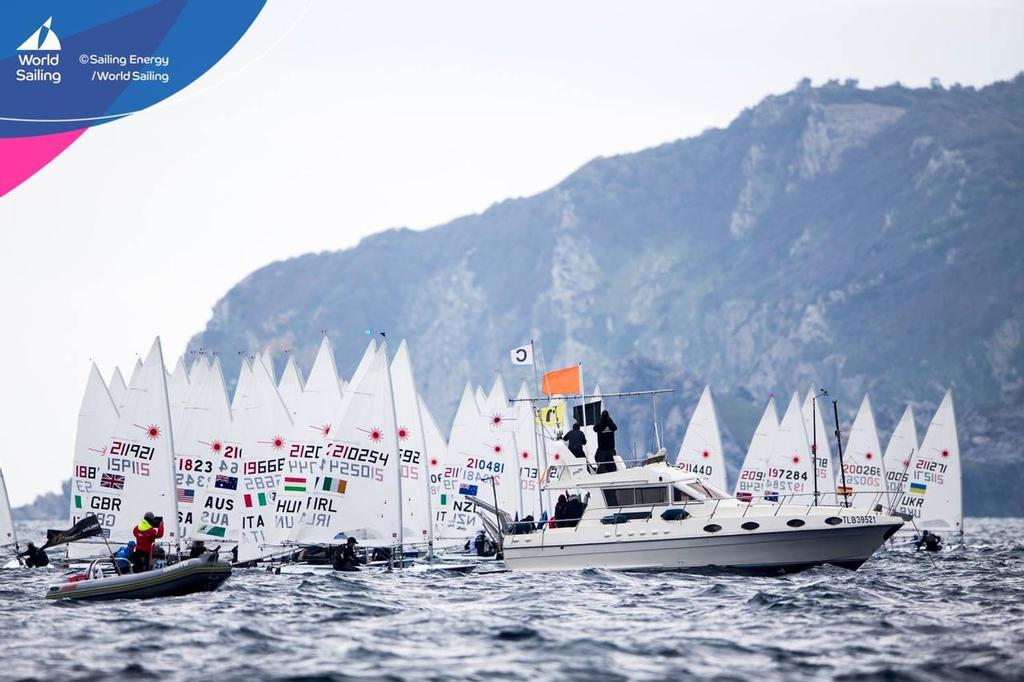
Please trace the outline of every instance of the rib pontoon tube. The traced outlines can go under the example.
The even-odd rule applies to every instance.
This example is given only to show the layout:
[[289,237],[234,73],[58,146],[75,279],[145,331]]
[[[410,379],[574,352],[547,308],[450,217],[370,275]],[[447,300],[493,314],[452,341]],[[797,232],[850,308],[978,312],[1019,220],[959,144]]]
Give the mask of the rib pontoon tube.
[[121,599],[143,599],[159,597],[188,595],[192,593],[216,590],[231,574],[232,568],[229,562],[218,559],[216,553],[208,553],[202,557],[188,560],[160,569],[155,569],[144,573],[120,575],[64,583],[50,587],[46,595],[47,600],[74,599],[95,601]]

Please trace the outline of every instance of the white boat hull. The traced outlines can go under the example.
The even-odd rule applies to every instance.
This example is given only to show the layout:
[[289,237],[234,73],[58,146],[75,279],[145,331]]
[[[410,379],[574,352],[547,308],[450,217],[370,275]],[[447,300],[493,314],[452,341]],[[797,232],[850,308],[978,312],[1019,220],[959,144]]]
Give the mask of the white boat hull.
[[520,541],[524,536],[518,536],[515,542],[505,544],[504,559],[509,569],[523,571],[550,571],[598,568],[617,570],[669,570],[736,569],[760,572],[792,572],[823,564],[831,564],[856,569],[868,559],[901,524],[897,522],[829,528],[819,528],[736,534],[624,537],[614,541],[585,542],[580,538],[566,538],[563,545],[558,543],[554,533],[550,533],[543,544],[530,544]]

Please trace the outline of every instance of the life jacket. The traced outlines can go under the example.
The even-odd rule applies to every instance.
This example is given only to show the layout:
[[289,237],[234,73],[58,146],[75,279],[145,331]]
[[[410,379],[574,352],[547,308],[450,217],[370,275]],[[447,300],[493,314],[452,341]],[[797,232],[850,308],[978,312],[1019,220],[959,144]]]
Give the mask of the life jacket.
[[133,530],[133,534],[136,540],[136,551],[146,554],[151,554],[156,539],[163,537],[163,524],[155,528],[147,521],[144,518]]

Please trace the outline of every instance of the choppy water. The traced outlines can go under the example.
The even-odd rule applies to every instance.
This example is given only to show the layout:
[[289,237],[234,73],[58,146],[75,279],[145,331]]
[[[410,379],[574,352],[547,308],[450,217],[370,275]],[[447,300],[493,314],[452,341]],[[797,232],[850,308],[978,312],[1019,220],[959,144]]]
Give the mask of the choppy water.
[[298,576],[239,570],[217,593],[143,602],[52,604],[42,599],[45,588],[61,574],[55,571],[0,570],[0,678],[66,680],[107,679],[274,680],[422,679],[846,679],[1024,679],[1024,520],[971,520],[968,524],[968,546],[934,555],[882,551],[856,573],[828,566],[788,577],[694,576],[682,574],[620,574],[596,570],[544,575],[508,573],[481,577],[372,573]]

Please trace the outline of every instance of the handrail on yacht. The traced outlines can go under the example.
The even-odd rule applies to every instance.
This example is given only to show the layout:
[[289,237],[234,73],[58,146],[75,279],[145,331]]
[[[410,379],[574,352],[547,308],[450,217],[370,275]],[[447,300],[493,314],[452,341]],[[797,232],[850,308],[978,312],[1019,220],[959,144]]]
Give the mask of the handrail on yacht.
[[[657,505],[641,505],[611,508],[607,509],[608,515],[642,512],[650,515],[642,521],[651,522],[659,509],[680,508],[684,510],[710,502],[715,502],[706,518],[711,521],[719,511],[721,502],[727,500],[735,500],[746,503],[740,518],[745,518],[750,508],[754,506],[763,507],[765,503],[775,506],[772,516],[777,516],[785,505],[795,506],[798,502],[797,498],[812,497],[811,502],[801,515],[808,516],[815,507],[832,505],[815,505],[813,498],[815,493],[792,493],[783,495],[771,495],[772,499],[767,499],[765,495],[760,495],[760,503],[756,503],[754,496],[749,500],[741,500],[735,497],[661,504]],[[849,493],[844,496],[849,500],[847,508],[859,507],[872,510],[876,509],[882,499],[890,493],[881,491],[871,492]],[[549,528],[551,522],[577,522],[571,527],[575,532],[585,525],[601,525],[601,519],[587,519],[582,517],[577,519],[563,518],[531,522],[535,525],[541,523],[541,528],[535,528],[530,534],[540,532],[543,538],[548,530],[557,530],[561,528]],[[855,503],[858,496],[862,498],[870,496],[870,503],[863,507]],[[826,495],[836,495],[836,493],[818,493],[818,499]],[[605,524],[617,526],[626,524]]]

